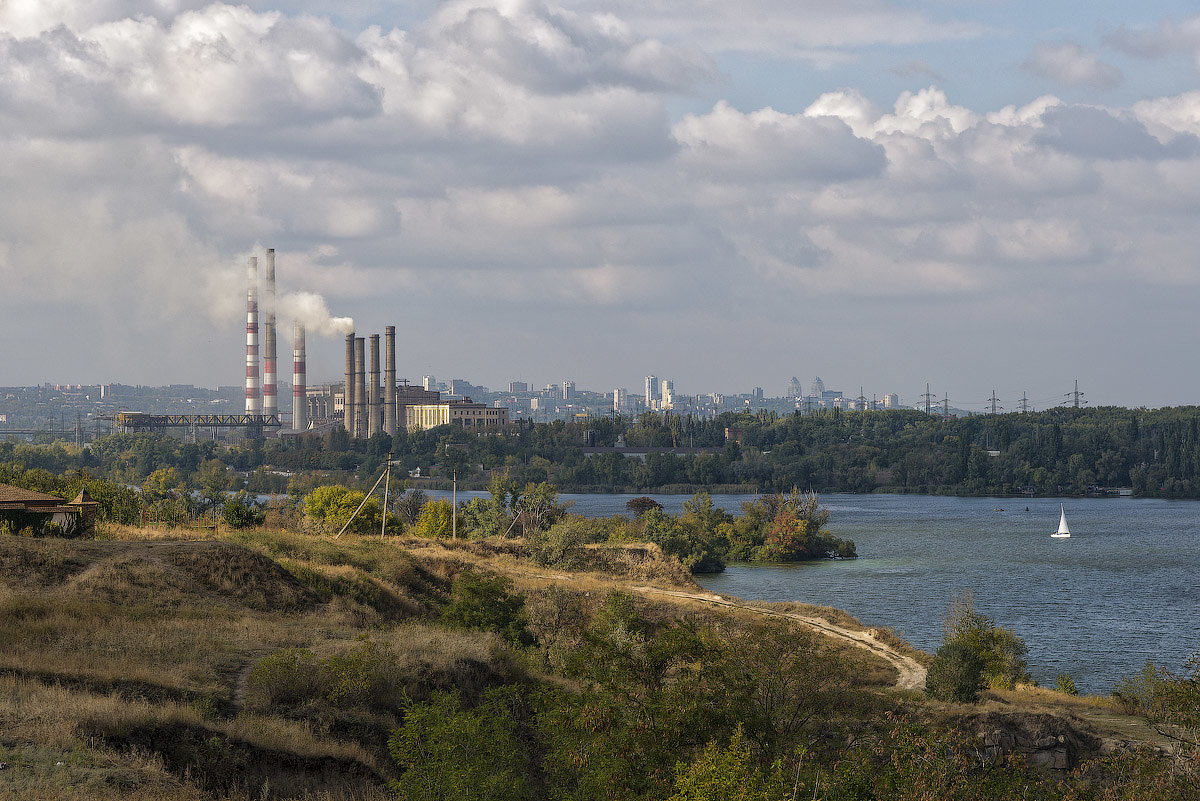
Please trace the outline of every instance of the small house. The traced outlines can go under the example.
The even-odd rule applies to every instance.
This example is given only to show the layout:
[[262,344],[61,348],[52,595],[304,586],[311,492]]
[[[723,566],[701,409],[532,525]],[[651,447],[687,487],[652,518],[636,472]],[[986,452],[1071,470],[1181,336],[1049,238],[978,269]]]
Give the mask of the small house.
[[28,528],[39,534],[45,533],[50,525],[54,524],[61,532],[80,533],[90,531],[94,524],[97,502],[92,499],[86,489],[82,489],[73,501],[67,502],[56,496],[0,483],[0,524],[14,534]]

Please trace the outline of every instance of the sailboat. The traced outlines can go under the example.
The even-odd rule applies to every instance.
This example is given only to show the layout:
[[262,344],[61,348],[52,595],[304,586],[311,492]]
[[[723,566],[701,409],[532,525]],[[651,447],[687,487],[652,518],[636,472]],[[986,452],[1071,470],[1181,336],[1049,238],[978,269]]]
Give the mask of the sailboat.
[[1071,535],[1067,523],[1065,515],[1065,508],[1061,503],[1060,506],[1061,515],[1058,530],[1050,536],[1057,538],[1069,538]]

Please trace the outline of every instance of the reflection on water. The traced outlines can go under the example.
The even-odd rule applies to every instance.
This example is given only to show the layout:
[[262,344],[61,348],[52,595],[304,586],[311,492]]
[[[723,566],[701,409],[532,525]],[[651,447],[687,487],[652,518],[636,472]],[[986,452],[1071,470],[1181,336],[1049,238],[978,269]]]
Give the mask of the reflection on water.
[[[932,652],[941,643],[941,618],[954,595],[968,589],[974,593],[978,609],[1023,637],[1030,649],[1029,664],[1039,682],[1052,685],[1058,672],[1071,673],[1081,691],[1107,693],[1118,678],[1140,670],[1147,658],[1177,671],[1189,655],[1200,650],[1200,503],[1131,499],[1016,499],[830,494],[820,500],[830,511],[830,532],[855,541],[860,559],[785,566],[730,566],[724,574],[699,577],[709,589],[747,599],[799,601],[841,607],[870,625],[890,625],[914,645]],[[615,495],[562,495],[574,503],[572,511],[589,516],[622,515],[632,494]],[[1048,536],[1057,528],[1060,502],[1064,503],[1073,536],[1066,540]],[[714,495],[715,504],[735,513],[752,496]],[[650,495],[675,515],[689,496]],[[484,494],[459,492],[459,499]]]

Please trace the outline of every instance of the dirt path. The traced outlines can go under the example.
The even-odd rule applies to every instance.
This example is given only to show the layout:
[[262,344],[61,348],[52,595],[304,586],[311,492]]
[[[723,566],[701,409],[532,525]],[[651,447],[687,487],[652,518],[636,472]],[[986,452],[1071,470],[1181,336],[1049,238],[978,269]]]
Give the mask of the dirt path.
[[820,618],[793,613],[775,611],[736,602],[712,593],[693,593],[663,589],[642,585],[632,587],[635,591],[645,595],[662,595],[692,600],[717,606],[740,609],[766,616],[785,618],[799,622],[828,636],[834,637],[873,653],[895,667],[899,675],[895,686],[899,689],[914,690],[924,689],[926,678],[926,668],[913,659],[872,636],[871,631],[858,631],[842,627]]

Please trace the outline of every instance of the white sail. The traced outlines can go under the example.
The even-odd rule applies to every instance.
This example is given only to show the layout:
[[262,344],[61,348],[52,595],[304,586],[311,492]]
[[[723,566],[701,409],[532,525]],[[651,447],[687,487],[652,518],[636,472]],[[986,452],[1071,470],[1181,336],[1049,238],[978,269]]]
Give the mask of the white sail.
[[1052,535],[1054,537],[1069,537],[1071,536],[1065,516],[1065,507],[1060,503],[1060,512],[1061,510],[1060,520],[1057,532]]

